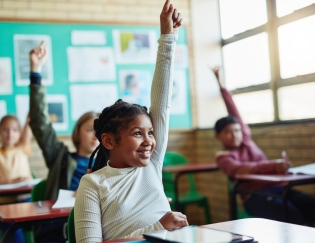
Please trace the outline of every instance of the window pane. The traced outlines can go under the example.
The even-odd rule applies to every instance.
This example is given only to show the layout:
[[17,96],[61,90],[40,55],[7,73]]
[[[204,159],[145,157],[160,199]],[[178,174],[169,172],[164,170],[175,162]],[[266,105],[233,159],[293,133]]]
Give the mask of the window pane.
[[308,83],[290,86],[279,88],[278,92],[279,106],[279,111],[280,119],[283,120],[304,119],[309,118],[315,118],[315,111],[314,107],[315,101],[315,82],[313,83]]
[[232,37],[234,35],[259,26],[265,24],[267,21],[266,0],[220,0],[220,10],[222,38],[225,39]]
[[315,72],[315,27],[315,15],[278,27],[279,47],[280,68],[281,76],[283,79],[311,73]]
[[269,122],[274,120],[274,112],[272,92],[271,90],[262,90],[264,91],[259,91],[235,95],[234,94],[233,98],[236,104],[245,123],[254,123]]
[[277,16],[280,17],[287,15],[295,11],[296,10],[303,8],[312,4],[315,3],[315,0],[277,0],[276,4],[277,10]]
[[269,50],[268,39],[268,34],[265,32],[230,44],[223,46],[223,61],[225,73],[226,87],[231,90],[238,88],[250,86],[265,83],[270,82],[271,78],[270,69]]

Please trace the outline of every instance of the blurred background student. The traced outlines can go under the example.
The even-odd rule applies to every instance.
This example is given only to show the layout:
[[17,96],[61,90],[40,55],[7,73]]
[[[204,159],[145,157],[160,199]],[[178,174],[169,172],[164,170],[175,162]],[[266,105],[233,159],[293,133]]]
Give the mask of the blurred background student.
[[[47,111],[46,92],[45,86],[41,85],[41,70],[48,56],[44,41],[41,44],[30,52],[30,59],[31,71],[30,78],[31,82],[30,89],[30,125],[37,142],[43,153],[44,158],[49,171],[45,196],[45,200],[57,199],[59,189],[66,189],[76,191],[78,187],[81,177],[86,173],[88,166],[89,158],[92,153],[99,144],[94,134],[93,124],[95,119],[100,115],[95,112],[88,112],[82,115],[78,120],[74,128],[72,135],[72,140],[76,149],[75,153],[71,153],[66,145],[59,141],[53,128]],[[36,231],[36,242],[67,242],[67,237],[66,228],[64,224],[43,225]]]

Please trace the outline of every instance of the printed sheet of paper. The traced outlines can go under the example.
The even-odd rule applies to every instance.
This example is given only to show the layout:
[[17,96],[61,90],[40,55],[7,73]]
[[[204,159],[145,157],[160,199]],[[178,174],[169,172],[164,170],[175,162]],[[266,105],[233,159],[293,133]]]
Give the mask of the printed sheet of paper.
[[188,62],[188,49],[187,45],[180,45],[180,44],[176,46],[175,55],[175,59],[174,64],[175,68],[188,68],[189,63]]
[[58,197],[55,203],[52,207],[53,209],[62,208],[70,208],[74,207],[75,202],[74,191],[67,190],[61,189],[60,188],[58,195]]
[[174,79],[172,95],[171,112],[172,115],[181,115],[186,113],[187,111],[187,97],[186,99],[187,91],[187,85],[186,72],[183,70],[175,70],[174,75]]
[[81,47],[68,47],[67,50],[69,72],[69,82],[76,82],[99,81],[116,81],[116,69],[113,51],[113,49],[111,48]]
[[75,30],[71,32],[71,41],[72,45],[105,45],[106,43],[106,37],[105,32],[101,31],[95,31],[79,30]]
[[156,58],[157,47],[156,40],[156,35],[154,31],[123,31],[113,30],[113,36],[117,63],[126,64],[137,64],[142,63],[146,64],[150,63],[151,64],[155,64]]
[[0,185],[0,190],[6,190],[19,188],[29,186],[34,186],[39,183],[39,182],[43,180],[41,178],[38,178],[34,179],[30,180],[32,181],[27,181],[15,183],[5,184]]
[[[46,98],[48,109],[48,113],[54,129],[57,131],[63,131],[68,129],[68,118],[67,101],[67,97],[64,95],[47,95]],[[16,112],[17,116],[22,124],[25,124],[26,118],[29,111],[29,95],[16,95]]]
[[120,78],[121,98],[125,101],[131,103],[139,104],[143,106],[147,106],[149,109],[150,103],[150,95],[152,80],[152,76],[150,72],[145,70],[125,70],[120,72]]
[[11,58],[0,58],[0,94],[4,94],[9,95],[7,94],[12,94],[12,73]]
[[52,85],[53,83],[52,54],[53,56],[51,45],[51,41],[50,36],[46,35],[14,35],[14,52],[15,62],[16,84],[19,86],[24,86],[29,85],[30,82],[29,77],[30,71],[29,52],[40,44],[42,40],[44,40],[48,54],[48,57],[46,62],[42,69],[42,83],[45,85]]
[[7,114],[6,101],[2,100],[0,100],[0,119]]
[[113,104],[117,101],[118,97],[118,89],[116,84],[98,84],[94,85],[90,84],[90,85],[70,85],[71,109],[71,115],[73,120],[77,120],[80,116],[86,112],[91,111],[101,112],[104,108]]

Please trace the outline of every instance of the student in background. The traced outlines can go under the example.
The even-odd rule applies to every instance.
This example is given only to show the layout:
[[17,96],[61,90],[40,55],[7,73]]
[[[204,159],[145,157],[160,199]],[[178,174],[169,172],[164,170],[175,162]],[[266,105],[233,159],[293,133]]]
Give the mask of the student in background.
[[[41,83],[41,71],[48,55],[46,49],[45,44],[43,41],[39,46],[30,52],[30,57],[31,71],[30,78],[31,82],[30,89],[30,125],[34,135],[42,151],[47,166],[49,170],[45,199],[57,199],[59,189],[67,189],[75,191],[77,190],[81,177],[86,173],[90,155],[99,144],[94,134],[93,125],[94,120],[100,115],[95,112],[87,112],[80,117],[75,126],[72,135],[72,140],[77,152],[71,153],[66,145],[59,141],[53,128],[47,112],[46,92],[45,88]],[[62,224],[47,225],[38,230],[37,234],[37,242],[66,242],[66,227]]]
[[[179,228],[188,225],[186,216],[178,212],[172,212],[164,192],[162,182],[162,166],[167,144],[174,66],[174,55],[177,38],[177,33],[182,21],[181,14],[166,0],[160,17],[161,25],[161,33],[154,76],[151,91],[151,106],[149,115],[147,108],[136,104],[132,104],[119,100],[111,106],[104,109],[99,118],[94,121],[95,132],[100,144],[91,156],[90,165],[94,172],[83,177],[78,190],[74,210],[76,241],[80,243],[87,242],[100,242],[104,240],[138,236],[150,231]],[[93,156],[98,153],[93,168],[92,166]]]
[[[220,78],[218,68],[214,68],[213,70],[219,85],[221,93],[228,111],[229,116],[219,119],[215,125],[216,138],[222,143],[224,149],[216,154],[216,162],[222,171],[229,176],[232,180],[236,174],[286,174],[290,166],[290,162],[286,159],[268,160],[265,155],[254,142],[251,137],[250,129],[243,121],[233,101],[231,93],[226,90]],[[241,195],[246,209],[250,215],[274,220],[283,221],[283,202],[281,198],[269,196],[253,195],[249,196]],[[302,225],[306,223],[315,222],[315,199],[311,196],[295,190],[288,191],[288,202],[289,222]],[[281,194],[284,188],[284,184],[278,183],[263,183],[253,182],[242,185],[238,188],[277,194]]]
[[[20,123],[17,117],[12,115],[6,115],[1,119],[0,124],[1,147],[0,150],[0,184],[16,183],[18,182],[31,180],[32,178],[30,167],[28,161],[28,156],[31,151],[30,147],[31,139],[31,132],[30,128],[28,124],[28,118],[22,130],[21,129]],[[24,195],[0,197],[0,204],[3,204],[19,202],[25,202],[30,200],[29,194]],[[19,243],[25,241],[22,229],[15,232],[13,242],[17,242]],[[0,222],[0,229],[5,232],[10,226],[12,224],[7,224]]]

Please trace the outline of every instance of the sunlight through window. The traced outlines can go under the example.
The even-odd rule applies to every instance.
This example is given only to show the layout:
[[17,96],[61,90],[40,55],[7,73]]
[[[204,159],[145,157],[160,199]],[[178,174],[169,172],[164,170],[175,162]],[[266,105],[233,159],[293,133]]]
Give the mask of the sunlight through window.
[[305,7],[315,3],[315,0],[277,0],[276,2],[277,12],[277,16],[280,17],[293,13],[294,11]]

